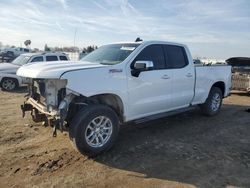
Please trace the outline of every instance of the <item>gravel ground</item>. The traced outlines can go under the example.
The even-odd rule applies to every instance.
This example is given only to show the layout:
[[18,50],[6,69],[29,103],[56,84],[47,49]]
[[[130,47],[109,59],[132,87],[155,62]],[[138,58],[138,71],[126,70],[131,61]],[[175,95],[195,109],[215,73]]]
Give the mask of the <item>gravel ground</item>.
[[225,99],[220,115],[213,117],[204,117],[198,109],[186,113],[141,124],[131,124],[122,126],[117,143],[111,150],[97,157],[89,159],[73,149],[66,133],[59,133],[57,137],[53,139],[51,128],[44,127],[40,124],[32,122],[29,117],[22,118],[19,106],[23,103],[24,89],[21,89],[14,93],[0,91],[0,187],[126,187],[250,187],[250,113],[244,111],[250,104],[250,96],[243,93],[235,93]]

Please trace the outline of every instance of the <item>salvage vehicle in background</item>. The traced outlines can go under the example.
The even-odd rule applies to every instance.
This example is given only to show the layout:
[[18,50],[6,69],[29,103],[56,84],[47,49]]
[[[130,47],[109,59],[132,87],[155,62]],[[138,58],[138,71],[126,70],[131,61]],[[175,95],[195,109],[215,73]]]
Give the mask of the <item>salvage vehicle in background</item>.
[[227,63],[232,66],[232,89],[234,90],[245,91],[250,92],[250,58],[248,57],[233,57],[226,60]]
[[0,58],[2,62],[5,61],[10,62],[20,55],[26,53],[30,53],[31,51],[31,49],[27,48],[17,47],[13,47],[15,48],[2,48],[0,52]]
[[3,51],[5,50],[2,51],[1,49],[0,54],[0,62],[5,62],[3,61],[10,62],[15,59],[14,53],[11,51]]
[[49,62],[37,64],[24,65],[18,70],[17,75],[30,78],[29,89],[29,93],[24,103],[21,107],[23,112],[30,111],[34,121],[44,121],[55,128],[53,134],[55,137],[57,129],[69,129],[69,135],[72,142],[78,150],[82,153],[90,155],[96,155],[111,148],[115,141],[118,135],[120,125],[129,121],[142,122],[186,111],[192,109],[198,104],[204,114],[208,116],[212,116],[219,113],[222,103],[223,98],[229,96],[231,85],[231,67],[227,65],[214,65],[206,66],[194,64],[193,59],[186,45],[175,43],[159,41],[147,41],[143,42],[119,43],[102,46],[85,57],[78,63],[63,62],[63,63]]
[[27,84],[27,78],[24,78],[16,75],[17,70],[23,65],[26,64],[31,63],[35,63],[47,61],[68,61],[69,59],[67,55],[63,53],[42,52],[40,53],[32,53],[22,54],[10,63],[1,63],[0,66],[0,86],[3,90],[10,91],[11,91],[18,87],[22,85]]

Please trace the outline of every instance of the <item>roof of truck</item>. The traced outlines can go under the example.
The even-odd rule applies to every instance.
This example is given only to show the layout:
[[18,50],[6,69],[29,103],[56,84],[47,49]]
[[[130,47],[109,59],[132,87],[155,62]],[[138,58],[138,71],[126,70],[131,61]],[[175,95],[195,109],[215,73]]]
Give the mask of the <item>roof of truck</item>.
[[168,44],[181,46],[185,46],[185,45],[180,43],[167,41],[161,40],[150,40],[146,41],[142,41],[136,42],[132,41],[130,42],[128,41],[118,42],[106,44],[104,45],[119,44],[159,44],[157,43],[162,44]]
[[20,55],[22,55],[32,57],[30,56],[44,55],[66,55],[66,56],[68,55],[63,52],[36,52],[34,53],[25,53]]

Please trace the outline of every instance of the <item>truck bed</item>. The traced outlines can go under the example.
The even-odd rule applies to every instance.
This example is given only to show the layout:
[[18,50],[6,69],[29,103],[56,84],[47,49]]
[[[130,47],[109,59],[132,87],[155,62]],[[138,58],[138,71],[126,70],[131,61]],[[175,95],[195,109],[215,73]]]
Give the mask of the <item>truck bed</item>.
[[227,65],[217,64],[219,65],[211,65],[207,66],[201,65],[195,65],[196,82],[195,83],[195,95],[192,104],[199,104],[204,103],[206,99],[212,84],[216,82],[216,80],[225,82],[225,88],[224,97],[228,96],[230,92],[231,84],[231,66]]

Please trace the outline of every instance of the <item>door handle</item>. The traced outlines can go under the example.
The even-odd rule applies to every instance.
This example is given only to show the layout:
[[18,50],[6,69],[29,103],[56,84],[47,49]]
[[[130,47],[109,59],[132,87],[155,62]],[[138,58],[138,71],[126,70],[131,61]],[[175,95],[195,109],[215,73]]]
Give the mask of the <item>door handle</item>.
[[186,74],[186,77],[192,77],[194,76],[190,73]]
[[166,75],[164,75],[160,78],[165,79],[170,79],[170,76]]

